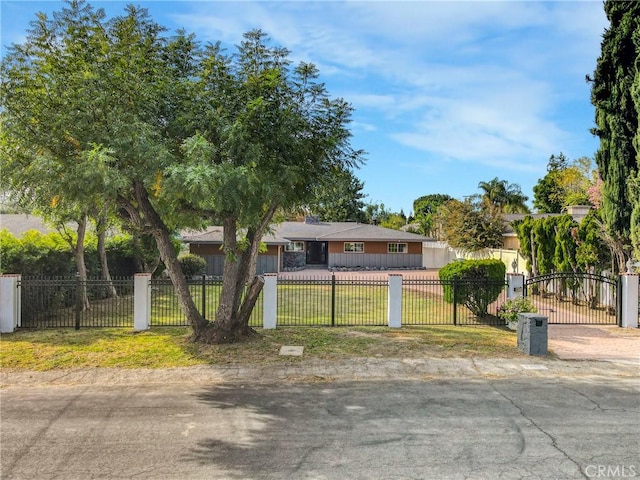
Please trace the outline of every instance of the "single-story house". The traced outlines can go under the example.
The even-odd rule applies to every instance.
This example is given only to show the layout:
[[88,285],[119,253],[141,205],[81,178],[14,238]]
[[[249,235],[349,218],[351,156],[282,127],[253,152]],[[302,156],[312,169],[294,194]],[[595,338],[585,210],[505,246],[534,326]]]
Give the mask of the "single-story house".
[[[260,253],[258,261],[258,273],[278,272],[284,270],[308,268],[352,268],[361,267],[394,269],[395,268],[423,268],[423,243],[431,239],[420,235],[357,222],[324,222],[308,219],[303,222],[284,222],[274,226],[272,233],[262,239],[267,248],[266,252]],[[207,262],[207,275],[218,275],[222,273],[223,254],[221,249],[222,241],[222,227],[211,227],[203,232],[185,232],[182,237],[184,242],[188,243],[190,252],[204,257]]]

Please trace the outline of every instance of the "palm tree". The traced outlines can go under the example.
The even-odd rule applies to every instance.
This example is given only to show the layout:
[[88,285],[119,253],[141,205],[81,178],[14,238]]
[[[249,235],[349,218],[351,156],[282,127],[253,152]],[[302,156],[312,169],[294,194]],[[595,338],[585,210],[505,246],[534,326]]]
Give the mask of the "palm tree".
[[528,197],[523,194],[519,185],[509,183],[505,180],[501,180],[497,177],[487,182],[479,182],[478,187],[484,192],[481,196],[481,202],[488,211],[491,216],[501,213],[528,213],[529,209],[526,203]]

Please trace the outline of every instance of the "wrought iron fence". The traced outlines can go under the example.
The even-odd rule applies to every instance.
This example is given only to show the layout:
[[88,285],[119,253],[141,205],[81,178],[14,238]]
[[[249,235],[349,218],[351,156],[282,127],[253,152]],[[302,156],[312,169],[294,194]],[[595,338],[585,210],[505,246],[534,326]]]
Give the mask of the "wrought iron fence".
[[[388,280],[365,278],[340,279],[334,275],[326,277],[282,278],[278,280],[277,303],[277,322],[279,326],[377,326],[387,325],[388,305]],[[497,317],[498,308],[506,299],[505,281],[477,280],[442,280],[438,278],[409,277],[403,279],[402,302],[402,325],[504,325],[504,321]],[[478,302],[483,313],[479,315],[470,310],[466,304]],[[451,288],[451,298],[447,299],[446,290]]]
[[[21,281],[21,328],[61,327],[132,327],[134,307],[133,293],[133,279],[129,277],[113,279],[110,283],[100,279],[81,280],[67,277],[24,277]],[[366,277],[345,279],[332,275],[331,277],[279,278],[277,290],[277,322],[279,326],[387,326],[389,292],[387,279]],[[473,281],[445,281],[435,278],[408,278],[403,279],[402,296],[402,325],[501,325],[505,323],[496,317],[498,306],[506,300],[505,282]],[[189,326],[179,302],[173,284],[168,279],[151,279],[151,326]],[[208,320],[214,320],[222,285],[222,277],[204,277],[188,280],[190,293],[201,314]],[[479,315],[468,308],[467,296],[482,300],[478,293],[488,289],[493,293],[490,301],[485,300],[486,314]],[[248,323],[254,327],[262,327],[263,315],[262,292]],[[88,301],[86,309],[84,299],[85,293]]]
[[[151,326],[189,326],[189,322],[183,312],[171,280],[155,278],[151,280]],[[214,320],[219,301],[219,297],[222,287],[222,277],[203,276],[202,277],[189,279],[187,281],[191,295],[198,310],[203,317],[209,320]],[[263,309],[261,292],[249,321],[250,326],[258,327],[262,325]]]
[[19,284],[21,292],[21,328],[72,327],[78,329],[82,327],[126,327],[133,326],[133,279],[129,277],[114,278],[110,281],[96,278],[82,280],[78,277],[22,277]]
[[547,316],[549,324],[607,324],[614,325],[618,323],[621,310],[621,301],[619,279],[585,272],[555,272],[527,279],[525,283],[525,293],[542,315]]
[[319,277],[285,278],[278,279],[277,300],[277,323],[281,326],[371,326],[387,324],[388,281],[384,279],[339,279],[334,274],[330,277]]

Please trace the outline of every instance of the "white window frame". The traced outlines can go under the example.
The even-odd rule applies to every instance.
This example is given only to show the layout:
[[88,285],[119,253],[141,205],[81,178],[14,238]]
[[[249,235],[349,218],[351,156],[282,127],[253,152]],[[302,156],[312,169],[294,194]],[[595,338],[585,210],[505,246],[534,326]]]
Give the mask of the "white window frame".
[[285,245],[285,251],[288,252],[304,252],[305,250],[305,243],[302,241],[292,241]]
[[[387,252],[390,254],[404,254],[408,253],[408,243],[402,242],[393,242],[387,244]],[[403,249],[399,247],[404,246]]]
[[344,242],[343,249],[344,253],[364,253],[364,242]]

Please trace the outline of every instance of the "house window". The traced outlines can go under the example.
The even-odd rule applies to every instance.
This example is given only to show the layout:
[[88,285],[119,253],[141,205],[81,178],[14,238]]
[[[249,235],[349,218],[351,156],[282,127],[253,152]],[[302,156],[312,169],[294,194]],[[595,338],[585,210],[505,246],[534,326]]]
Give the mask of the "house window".
[[291,242],[285,246],[285,251],[290,252],[303,252],[304,250],[304,242],[300,241],[293,241],[295,242]]
[[345,242],[344,245],[344,252],[347,253],[363,253],[364,251],[364,243],[362,242]]
[[408,251],[408,244],[406,243],[388,243],[388,253],[407,253]]

